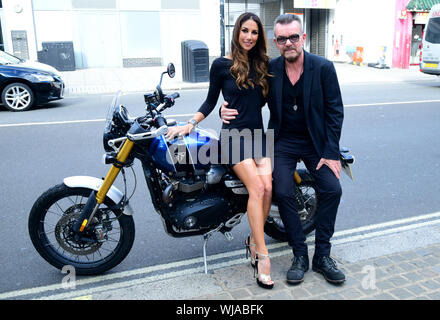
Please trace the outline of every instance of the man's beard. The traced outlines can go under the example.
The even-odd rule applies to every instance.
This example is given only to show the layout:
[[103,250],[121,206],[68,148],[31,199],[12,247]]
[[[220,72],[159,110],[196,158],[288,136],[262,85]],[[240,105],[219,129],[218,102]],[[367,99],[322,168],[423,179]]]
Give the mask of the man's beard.
[[294,49],[296,54],[292,56],[293,55],[287,56],[286,55],[284,51],[284,57],[287,62],[292,63],[296,62],[299,58],[301,54],[301,52],[299,52]]

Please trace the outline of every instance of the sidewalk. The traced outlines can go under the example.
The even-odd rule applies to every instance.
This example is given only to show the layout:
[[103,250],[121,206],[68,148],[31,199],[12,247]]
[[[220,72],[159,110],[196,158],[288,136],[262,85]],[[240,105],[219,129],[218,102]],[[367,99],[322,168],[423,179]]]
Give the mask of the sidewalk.
[[[85,69],[61,73],[66,84],[65,96],[84,94],[97,94],[114,93],[120,90],[124,92],[148,92],[154,90],[159,82],[161,73],[166,70],[166,66],[160,67],[124,68],[99,68]],[[415,66],[408,69],[380,69],[364,66],[357,66],[344,63],[334,63],[338,76],[341,85],[348,84],[371,82],[392,82],[434,80],[435,76],[423,74]],[[208,88],[209,82],[196,83],[186,82],[182,81],[182,67],[176,64],[176,74],[175,78],[171,79],[166,75],[164,75],[162,86],[163,90],[203,89]]]
[[[124,288],[92,294],[88,299],[99,300],[124,300],[128,299],[143,300],[170,299],[223,300],[386,300],[416,299],[431,300],[440,300],[440,242],[439,227],[429,227],[349,243],[333,244],[332,256],[344,272],[347,279],[345,283],[337,286],[327,283],[321,275],[310,270],[306,274],[304,282],[298,285],[290,285],[285,281],[286,273],[291,264],[292,257],[290,250],[279,252],[271,250],[272,277],[276,286],[271,290],[260,289],[256,284],[249,260],[243,260],[237,265],[215,269],[208,276],[200,272],[195,274],[148,283],[142,283]],[[314,256],[312,249],[308,257]]]
[[[81,300],[230,300],[329,300],[440,300],[440,218],[440,211],[425,217],[415,217],[384,224],[336,232],[332,240],[332,256],[346,276],[346,281],[341,285],[332,285],[325,281],[323,276],[309,269],[302,284],[291,285],[286,282],[286,273],[291,264],[292,253],[286,243],[276,243],[268,246],[271,257],[271,274],[276,286],[271,290],[266,290],[257,286],[249,260],[244,259],[244,249],[220,254],[208,255],[208,274],[204,273],[202,258],[179,261],[165,265],[154,266],[130,271],[76,279],[76,287],[68,290],[57,285],[32,289],[28,292],[8,293],[1,298],[10,299]],[[313,234],[307,238],[310,260],[313,255]]]

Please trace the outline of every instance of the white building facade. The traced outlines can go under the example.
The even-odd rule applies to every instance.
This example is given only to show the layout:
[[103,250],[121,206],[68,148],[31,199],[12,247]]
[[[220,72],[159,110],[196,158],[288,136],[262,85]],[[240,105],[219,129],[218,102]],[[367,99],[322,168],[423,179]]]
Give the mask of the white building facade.
[[148,66],[165,65],[169,62],[181,65],[181,42],[187,40],[199,40],[207,45],[211,59],[228,51],[233,26],[237,17],[245,11],[252,11],[261,17],[267,34],[269,54],[272,58],[279,54],[273,43],[273,22],[280,13],[296,13],[302,17],[307,35],[306,50],[335,61],[351,62],[356,51],[361,50],[363,63],[376,62],[382,59],[387,65],[391,65],[395,32],[396,0],[207,0],[24,0],[0,0],[0,18],[3,38],[0,44],[5,51],[26,59],[37,60],[45,42],[69,42],[73,43],[76,68]]
[[3,7],[0,11],[4,50],[25,59],[37,60],[39,51],[43,50],[42,44],[46,42],[72,42],[74,48],[76,68],[145,66],[164,65],[171,61],[177,64],[181,63],[181,42],[187,40],[200,40],[208,46],[211,56],[218,56],[220,52],[220,7],[219,0],[66,0],[3,0]]

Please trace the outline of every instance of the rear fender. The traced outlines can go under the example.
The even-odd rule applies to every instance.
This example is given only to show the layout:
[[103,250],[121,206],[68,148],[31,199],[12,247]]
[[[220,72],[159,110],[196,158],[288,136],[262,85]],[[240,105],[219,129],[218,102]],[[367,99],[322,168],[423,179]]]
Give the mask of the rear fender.
[[[98,178],[87,176],[71,176],[73,177],[68,177],[63,180],[63,183],[67,186],[71,188],[85,188],[93,190],[98,191],[102,184],[103,180]],[[107,195],[114,203],[119,204],[123,198],[123,193],[117,188],[112,185],[110,189],[107,194]],[[123,209],[123,213],[126,215],[131,216],[133,215],[133,210],[128,203]]]

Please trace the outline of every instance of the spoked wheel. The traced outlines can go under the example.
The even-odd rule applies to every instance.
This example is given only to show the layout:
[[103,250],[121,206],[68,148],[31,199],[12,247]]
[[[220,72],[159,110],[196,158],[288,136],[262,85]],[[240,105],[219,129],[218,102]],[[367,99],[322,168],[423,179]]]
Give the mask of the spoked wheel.
[[99,208],[92,220],[80,236],[73,231],[73,226],[87,200],[92,190],[81,188],[70,188],[62,183],[46,191],[36,202],[31,210],[29,218],[29,232],[33,245],[44,259],[57,268],[61,269],[67,265],[73,266],[77,275],[90,275],[102,273],[114,267],[122,261],[129,252],[133,244],[135,231],[132,217],[124,215],[108,197],[105,202]]
[[5,87],[2,93],[2,101],[4,106],[8,109],[12,111],[25,111],[29,109],[33,106],[35,102],[34,95],[30,87],[25,84],[21,83],[12,83]]
[[[318,196],[314,179],[306,170],[301,169],[297,171],[302,180],[298,187],[301,196],[305,205],[305,209],[298,212],[305,235],[306,235],[316,229],[316,212],[318,204]],[[270,213],[264,228],[266,234],[275,239],[284,242],[288,240],[285,228],[276,206],[272,206]]]

